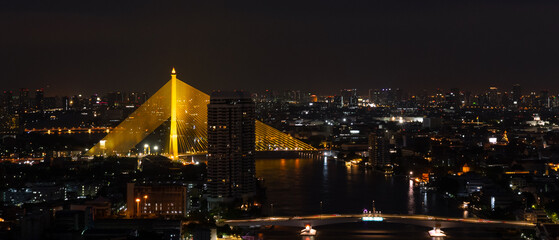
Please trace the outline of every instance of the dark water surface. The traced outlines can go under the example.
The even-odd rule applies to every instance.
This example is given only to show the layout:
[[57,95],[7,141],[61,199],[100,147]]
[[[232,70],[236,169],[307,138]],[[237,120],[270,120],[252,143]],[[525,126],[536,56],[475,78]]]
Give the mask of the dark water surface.
[[[322,213],[337,213],[341,214],[362,213],[364,208],[370,209],[374,199],[377,210],[384,213],[407,214],[422,214],[453,217],[463,217],[468,214],[457,207],[457,203],[443,198],[435,193],[421,193],[406,176],[385,177],[383,173],[372,171],[360,166],[346,166],[344,162],[328,161],[321,159],[261,159],[256,161],[257,177],[264,177],[267,188],[267,201],[264,205],[266,213],[278,216],[299,216],[317,214],[321,212],[320,202],[322,201]],[[299,239],[303,240],[354,239],[438,239],[429,237],[427,232],[434,226],[421,226],[401,223],[379,222],[356,222],[317,226],[313,227],[318,231],[317,237],[303,237],[299,236],[300,227],[275,226],[271,229],[261,230],[265,240]],[[447,235],[444,239],[476,240],[493,239],[520,239],[520,232],[510,229],[501,229],[486,225],[463,227],[459,225],[443,229]]]
[[320,159],[258,159],[256,163],[257,177],[264,177],[267,190],[267,202],[264,207],[267,212],[277,216],[300,216],[320,213],[322,200],[322,213],[337,213],[342,214],[361,213],[365,208],[371,210],[373,199],[377,210],[387,213],[408,214],[423,214],[454,217],[462,217],[464,212],[457,208],[456,203],[450,200],[442,198],[438,193],[420,193],[419,189],[413,187],[413,183],[407,178],[403,176],[395,176],[387,177],[382,173],[370,170],[360,166],[347,166],[342,162]]
[[410,240],[414,239],[423,240],[482,240],[505,239],[520,239],[518,232],[503,229],[486,227],[472,228],[456,228],[444,229],[448,237],[440,238],[430,238],[427,232],[430,228],[419,226],[403,224],[379,222],[375,223],[368,223],[363,222],[359,223],[349,223],[321,226],[317,226],[318,235],[314,237],[302,237],[295,234],[301,229],[296,227],[292,227],[274,226],[274,228],[263,232],[263,236],[265,240],[286,240],[290,239],[313,240],[334,240],[357,239],[373,239]]

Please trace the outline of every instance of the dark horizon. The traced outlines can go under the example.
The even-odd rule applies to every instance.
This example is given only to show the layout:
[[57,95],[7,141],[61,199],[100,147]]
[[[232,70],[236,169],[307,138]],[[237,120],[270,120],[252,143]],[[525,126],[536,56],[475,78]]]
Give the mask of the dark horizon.
[[362,1],[352,2],[330,1],[293,1],[271,2],[250,1],[219,3],[185,1],[161,2],[144,0],[131,2],[113,1],[92,3],[65,1],[50,3],[35,0],[0,2],[0,25],[4,31],[1,40],[3,57],[0,63],[2,90],[45,88],[47,96],[83,93],[87,95],[117,91],[153,93],[167,81],[172,67],[177,69],[179,79],[207,93],[217,89],[240,89],[251,92],[281,89],[309,90],[319,94],[334,94],[345,88],[357,88],[362,96],[364,88],[399,88],[415,94],[424,89],[431,91],[437,88],[448,89],[455,87],[477,93],[492,85],[509,92],[514,84],[521,84],[524,93],[546,89],[555,94],[559,88],[559,58],[559,15],[559,2],[547,1],[423,1]]

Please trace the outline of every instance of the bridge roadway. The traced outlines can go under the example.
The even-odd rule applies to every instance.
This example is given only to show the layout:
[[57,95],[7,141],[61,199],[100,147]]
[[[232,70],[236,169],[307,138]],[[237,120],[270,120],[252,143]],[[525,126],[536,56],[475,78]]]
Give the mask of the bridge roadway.
[[[522,221],[510,221],[492,220],[469,218],[450,218],[421,215],[378,214],[377,216],[384,218],[383,222],[399,223],[423,226],[430,228],[434,227],[439,223],[441,228],[458,228],[481,227],[485,225],[492,227],[507,228],[520,228],[525,229],[534,228],[536,224]],[[303,227],[308,224],[312,226],[316,226],[343,223],[358,222],[362,221],[363,214],[324,214],[322,215],[301,216],[287,217],[273,217],[233,220],[224,220],[225,224],[242,227],[274,225]]]

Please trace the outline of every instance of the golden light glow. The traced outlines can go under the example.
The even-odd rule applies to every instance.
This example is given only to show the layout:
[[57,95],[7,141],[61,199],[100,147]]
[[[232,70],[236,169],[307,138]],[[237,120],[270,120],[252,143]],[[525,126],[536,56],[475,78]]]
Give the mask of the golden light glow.
[[280,131],[257,120],[255,128],[256,128],[256,151],[281,151],[283,150],[288,151],[302,151],[315,150],[313,147]]
[[140,198],[136,198],[135,200],[138,204],[140,202]]
[[[111,131],[107,135],[95,146],[88,151],[88,155],[100,155],[105,154],[109,155],[126,154],[163,123],[170,120],[170,126],[169,141],[161,152],[168,152],[171,159],[179,160],[179,154],[201,154],[207,152],[207,104],[209,104],[210,96],[176,78],[172,73],[171,80],[167,83],[127,118]],[[307,151],[316,149],[309,145],[257,120],[255,123],[256,135],[255,139],[256,151]]]
[[144,195],[144,197],[142,198],[147,199],[148,197],[148,195]]
[[175,69],[173,68],[171,76],[172,76],[171,83],[171,116],[170,125],[171,123],[170,130],[169,155],[173,157],[174,158],[178,157],[178,153],[177,130],[177,79],[175,73]]
[[465,163],[462,169],[462,172],[466,173],[470,171],[470,167],[466,164],[468,163]]

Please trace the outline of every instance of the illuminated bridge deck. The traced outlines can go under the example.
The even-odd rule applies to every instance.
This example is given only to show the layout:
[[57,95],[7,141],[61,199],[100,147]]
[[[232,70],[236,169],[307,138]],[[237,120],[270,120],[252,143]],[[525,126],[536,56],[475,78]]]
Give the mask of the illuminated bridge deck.
[[[377,215],[384,218],[383,222],[401,223],[429,227],[433,227],[437,224],[440,224],[441,228],[453,228],[457,227],[461,228],[478,227],[481,225],[487,225],[492,227],[529,229],[535,227],[535,224],[522,221],[510,221],[492,220],[468,218],[451,218],[422,215],[381,214]],[[269,225],[292,226],[304,227],[307,223],[313,226],[355,222],[361,222],[364,214],[324,214],[322,215],[283,217],[279,216],[275,217],[233,220],[225,220],[224,223],[234,226],[264,226]]]

